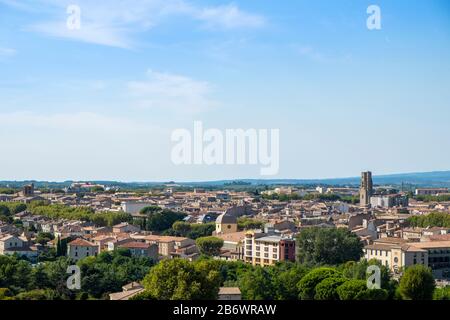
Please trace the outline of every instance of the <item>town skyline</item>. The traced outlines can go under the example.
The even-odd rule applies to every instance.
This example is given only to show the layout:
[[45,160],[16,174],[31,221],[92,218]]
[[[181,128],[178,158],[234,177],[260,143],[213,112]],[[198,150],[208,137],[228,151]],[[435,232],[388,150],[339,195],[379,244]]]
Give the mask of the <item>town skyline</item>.
[[[6,179],[0,180],[0,183],[13,182],[29,182],[29,181],[58,183],[82,181],[91,182],[107,182],[111,183],[115,182],[124,183],[145,183],[166,184],[171,182],[185,184],[193,183],[197,184],[204,183],[215,183],[238,182],[258,182],[279,183],[279,184],[292,182],[297,184],[316,183],[340,184],[344,183],[355,184],[359,184],[360,177],[356,175],[352,176],[340,177],[332,177],[312,179],[292,178],[242,178],[209,180],[185,181],[170,179],[157,181],[145,180],[129,181],[101,179],[69,179],[57,180],[35,179],[26,179],[22,180],[14,179]],[[418,178],[418,177],[426,181],[427,177],[430,184],[438,182],[450,184],[450,170],[435,170],[437,171],[419,172],[396,173],[384,174],[374,173],[373,177],[374,180],[386,178],[391,178],[390,184],[391,183],[401,184],[404,180]],[[414,183],[410,181],[409,183]]]

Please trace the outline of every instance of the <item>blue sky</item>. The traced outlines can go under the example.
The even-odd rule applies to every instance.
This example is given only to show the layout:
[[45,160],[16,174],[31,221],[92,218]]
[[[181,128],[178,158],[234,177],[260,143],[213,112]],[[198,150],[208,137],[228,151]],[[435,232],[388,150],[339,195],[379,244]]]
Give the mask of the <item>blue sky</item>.
[[[449,169],[450,142],[450,3],[445,0],[327,0],[305,1],[244,0],[240,1],[138,0],[91,1],[87,0],[0,0],[0,167],[0,179],[87,180],[101,179],[131,181],[186,181],[243,178],[261,178],[258,166],[175,166],[171,161],[171,132],[178,128],[192,129],[194,120],[201,120],[206,128],[280,129],[280,169],[277,178],[317,178],[354,176],[369,169],[378,174]],[[382,30],[368,30],[366,25],[368,5],[377,5],[381,8]],[[66,7],[76,3],[81,9],[81,30],[68,30]]]

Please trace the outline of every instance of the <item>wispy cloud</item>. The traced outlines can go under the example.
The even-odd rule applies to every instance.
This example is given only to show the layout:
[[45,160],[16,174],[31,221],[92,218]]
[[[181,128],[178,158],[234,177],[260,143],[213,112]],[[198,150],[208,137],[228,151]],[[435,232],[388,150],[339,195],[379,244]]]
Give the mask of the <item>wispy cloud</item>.
[[331,55],[323,53],[316,48],[312,46],[308,45],[298,45],[296,44],[292,46],[296,52],[302,56],[307,58],[315,62],[324,63],[342,63],[346,62],[351,61],[351,54],[335,54]]
[[217,106],[217,102],[210,98],[212,87],[208,82],[199,81],[182,75],[167,73],[163,73],[150,70],[147,73],[147,79],[143,81],[133,81],[128,83],[128,89],[134,100],[137,107],[144,108],[157,108],[170,109],[189,113],[193,113],[208,110]]
[[50,129],[53,130],[87,132],[101,132],[108,133],[117,132],[117,130],[129,132],[144,132],[149,130],[149,127],[140,124],[134,121],[124,118],[108,116],[90,112],[63,113],[59,113],[44,115],[32,112],[22,111],[23,112],[0,113],[0,121],[9,125],[22,128]]
[[238,8],[235,4],[230,4],[221,6],[200,9],[196,15],[198,19],[202,20],[206,22],[208,26],[224,28],[228,29],[239,28],[256,28],[261,27],[265,24],[265,20],[263,16],[248,13],[244,12]]
[[[184,0],[113,0],[103,1],[81,0],[74,1],[70,0],[26,0],[19,2],[12,0],[0,0],[3,3],[19,10],[30,11],[44,11],[48,18],[25,28],[46,35],[102,45],[124,48],[134,47],[134,39],[137,34],[147,31],[159,24],[163,20],[173,16],[184,17],[198,22],[209,28],[229,30],[239,28],[258,28],[266,24],[263,16],[243,11],[235,4],[222,5],[213,7],[204,7],[192,4]],[[76,30],[69,30],[66,26],[66,7],[73,4],[79,5],[81,12],[81,28]]]
[[0,57],[10,57],[16,55],[16,50],[11,48],[0,47]]

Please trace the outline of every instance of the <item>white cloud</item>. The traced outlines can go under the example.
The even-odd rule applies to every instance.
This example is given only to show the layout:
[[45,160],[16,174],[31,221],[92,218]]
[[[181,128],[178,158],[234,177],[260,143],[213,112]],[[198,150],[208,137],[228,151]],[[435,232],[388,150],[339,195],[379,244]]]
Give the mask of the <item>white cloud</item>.
[[195,80],[185,76],[167,73],[163,73],[149,70],[145,81],[134,81],[128,83],[128,89],[130,93],[134,98],[137,106],[143,108],[155,108],[172,109],[177,111],[192,112],[198,112],[207,110],[216,107],[217,103],[209,97],[211,93],[212,89],[211,85],[207,82]]
[[[234,4],[224,5],[213,7],[203,7],[194,5],[184,0],[113,0],[103,1],[81,0],[26,0],[20,3],[10,0],[0,0],[3,3],[17,9],[32,12],[40,10],[47,14],[48,19],[26,27],[26,29],[50,36],[109,46],[124,48],[129,48],[134,46],[133,40],[135,35],[149,30],[163,20],[173,16],[183,16],[204,23],[208,27],[228,29],[241,28],[255,28],[260,27],[266,22],[262,16],[245,12],[240,9]],[[77,4],[81,10],[81,30],[69,30],[66,26],[66,20],[69,16],[66,12],[67,5]]]
[[204,20],[209,26],[216,27],[222,27],[228,29],[248,27],[251,28],[257,28],[263,26],[266,20],[261,16],[247,13],[242,11],[234,4],[221,6],[200,9],[197,15],[197,19]]
[[15,55],[16,54],[16,50],[11,48],[8,48],[0,47],[0,57],[10,57]]

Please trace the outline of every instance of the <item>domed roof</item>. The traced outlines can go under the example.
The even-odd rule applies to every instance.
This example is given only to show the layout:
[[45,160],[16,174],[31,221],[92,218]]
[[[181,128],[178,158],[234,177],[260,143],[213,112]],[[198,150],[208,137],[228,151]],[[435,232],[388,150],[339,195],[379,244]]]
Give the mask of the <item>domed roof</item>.
[[237,219],[235,216],[228,213],[223,213],[216,219],[216,223],[219,224],[237,224]]

